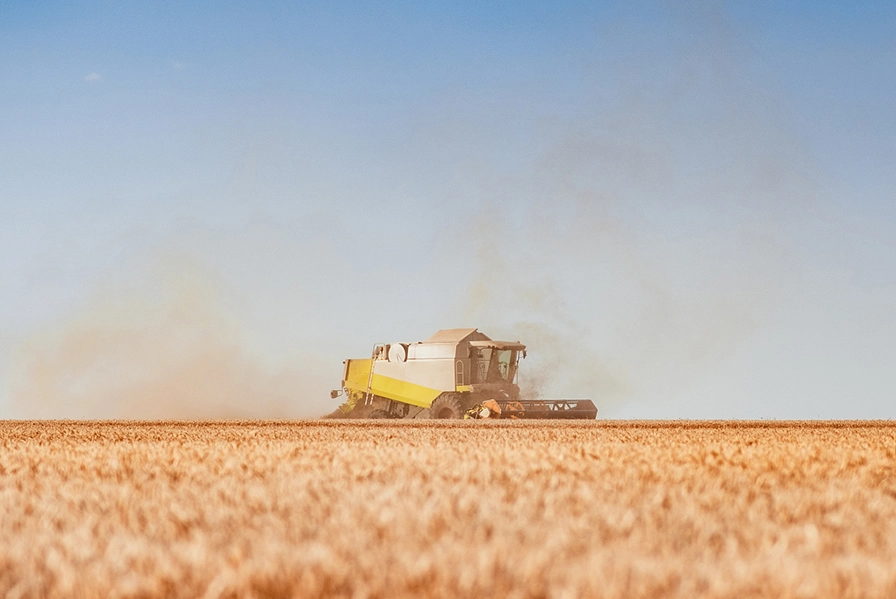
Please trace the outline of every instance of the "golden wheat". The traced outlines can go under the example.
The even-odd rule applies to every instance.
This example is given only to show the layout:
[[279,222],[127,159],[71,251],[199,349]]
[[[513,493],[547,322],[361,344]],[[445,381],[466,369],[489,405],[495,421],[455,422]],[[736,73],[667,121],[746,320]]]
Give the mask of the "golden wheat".
[[7,597],[474,597],[896,597],[896,426],[889,423],[696,423],[380,422],[317,421],[313,422],[0,422],[0,595]]

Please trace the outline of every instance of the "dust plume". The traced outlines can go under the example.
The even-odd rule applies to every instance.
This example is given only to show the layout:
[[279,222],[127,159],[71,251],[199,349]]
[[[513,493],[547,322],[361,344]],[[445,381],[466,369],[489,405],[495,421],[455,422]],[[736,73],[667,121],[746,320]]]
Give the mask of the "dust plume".
[[35,333],[21,346],[14,360],[11,395],[16,416],[27,418],[124,418],[128,419],[302,417],[318,416],[310,411],[303,391],[314,376],[309,367],[307,371],[270,366],[250,351],[238,317],[224,307],[220,290],[212,276],[194,264],[170,260],[142,279],[136,277],[102,289],[76,313]]
[[529,359],[521,368],[521,387],[526,395],[595,397],[604,413],[612,414],[626,402],[659,398],[684,389],[726,361],[758,330],[794,275],[794,241],[811,202],[818,199],[810,162],[766,83],[749,73],[749,54],[717,6],[701,11],[697,6],[674,14],[687,34],[654,47],[632,48],[633,41],[617,39],[620,96],[608,102],[595,92],[592,105],[575,120],[564,122],[544,133],[544,147],[529,169],[509,188],[506,180],[482,183],[484,200],[469,228],[477,234],[474,279],[460,309],[467,321],[530,345]]

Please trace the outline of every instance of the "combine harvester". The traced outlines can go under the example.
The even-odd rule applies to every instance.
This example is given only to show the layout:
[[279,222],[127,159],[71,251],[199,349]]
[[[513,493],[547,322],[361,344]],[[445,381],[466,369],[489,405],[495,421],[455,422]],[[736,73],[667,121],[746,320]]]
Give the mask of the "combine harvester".
[[519,360],[526,356],[526,346],[518,342],[495,341],[475,329],[450,329],[440,331],[425,341],[413,343],[376,344],[371,358],[345,360],[342,388],[331,392],[334,399],[345,393],[347,399],[331,417],[354,418],[422,418],[445,419],[478,418],[573,419],[595,419],[598,411],[592,401],[587,399],[552,400],[544,399],[520,399],[517,375]]

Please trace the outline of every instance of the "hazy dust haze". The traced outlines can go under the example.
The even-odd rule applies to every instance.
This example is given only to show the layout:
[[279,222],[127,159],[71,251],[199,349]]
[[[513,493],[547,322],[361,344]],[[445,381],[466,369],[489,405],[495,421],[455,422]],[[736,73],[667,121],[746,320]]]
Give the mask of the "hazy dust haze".
[[668,41],[671,51],[664,57],[643,54],[635,40],[613,39],[613,31],[600,31],[611,38],[628,75],[617,99],[602,98],[600,80],[590,80],[579,120],[556,121],[540,132],[545,143],[540,154],[514,177],[490,177],[480,164],[471,179],[485,197],[468,228],[476,237],[474,277],[459,306],[470,324],[530,343],[530,359],[521,366],[521,384],[526,395],[594,396],[610,415],[622,404],[683,389],[729,359],[748,339],[770,325],[768,316],[788,296],[787,286],[799,277],[801,239],[826,200],[819,192],[811,159],[788,122],[787,112],[776,103],[771,85],[749,71],[750,51],[716,8],[669,9],[690,35]]
[[16,416],[31,418],[137,418],[158,419],[181,418],[308,417],[319,415],[308,409],[305,393],[316,376],[308,363],[289,369],[271,367],[248,349],[239,317],[224,308],[214,278],[187,260],[169,260],[155,268],[150,275],[110,285],[95,293],[93,299],[70,317],[48,325],[28,339],[17,352],[12,375],[12,398]]

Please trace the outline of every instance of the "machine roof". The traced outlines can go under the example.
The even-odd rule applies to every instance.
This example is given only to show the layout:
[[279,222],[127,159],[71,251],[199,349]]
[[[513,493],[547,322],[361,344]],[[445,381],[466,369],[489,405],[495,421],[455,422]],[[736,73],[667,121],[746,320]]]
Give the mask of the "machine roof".
[[508,349],[525,350],[526,346],[517,341],[515,342],[490,340],[488,341],[471,341],[470,344],[473,347],[494,347],[500,349]]
[[445,329],[437,332],[429,338],[424,341],[424,343],[458,343],[468,339],[476,341],[488,341],[491,339],[474,328],[458,328],[456,329]]

